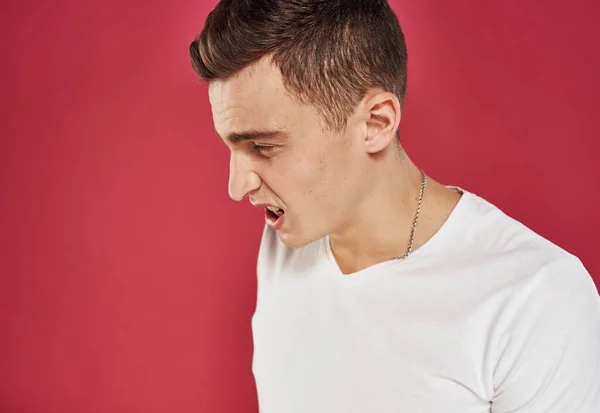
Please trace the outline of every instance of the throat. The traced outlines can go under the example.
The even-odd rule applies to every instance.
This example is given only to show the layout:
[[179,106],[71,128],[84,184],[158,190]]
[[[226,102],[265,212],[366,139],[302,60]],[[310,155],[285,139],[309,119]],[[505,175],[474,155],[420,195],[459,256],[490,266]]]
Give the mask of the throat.
[[362,254],[358,255],[351,252],[340,247],[336,248],[334,243],[330,243],[330,250],[341,272],[345,275],[351,275],[378,264],[389,261],[390,257],[389,253],[382,253],[367,255]]
[[[342,273],[348,275],[358,272],[380,263],[387,262],[394,258],[403,257],[407,251],[410,244],[411,224],[407,219],[392,225],[387,221],[381,222],[374,231],[372,223],[358,226],[364,228],[370,228],[371,232],[359,233],[355,232],[357,227],[343,235],[330,234],[330,249]],[[463,195],[460,191],[455,191],[435,182],[431,181],[420,212],[418,223],[415,228],[414,237],[410,254],[407,259],[426,244],[444,226]],[[401,259],[394,262],[402,262],[405,260]],[[402,231],[395,229],[402,227]]]

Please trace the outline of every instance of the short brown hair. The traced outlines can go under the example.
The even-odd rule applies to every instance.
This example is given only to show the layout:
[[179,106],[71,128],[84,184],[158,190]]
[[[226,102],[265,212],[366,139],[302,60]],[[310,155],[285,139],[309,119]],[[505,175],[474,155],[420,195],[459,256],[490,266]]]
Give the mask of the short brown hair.
[[201,33],[190,45],[192,64],[199,76],[206,81],[224,80],[265,56],[270,56],[282,74],[286,89],[303,103],[313,105],[318,109],[328,128],[335,130],[344,129],[348,117],[370,88],[379,87],[396,95],[403,108],[407,84],[407,53],[404,35],[397,18],[386,0],[221,0],[208,17]]

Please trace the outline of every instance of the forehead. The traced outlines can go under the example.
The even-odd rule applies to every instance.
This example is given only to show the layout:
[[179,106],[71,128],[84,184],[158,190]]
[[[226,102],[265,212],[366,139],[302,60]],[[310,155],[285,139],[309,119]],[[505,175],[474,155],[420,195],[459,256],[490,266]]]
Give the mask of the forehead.
[[285,89],[280,71],[273,65],[267,62],[262,61],[241,71],[229,79],[214,81],[209,85],[209,96],[216,130],[224,133],[233,131],[251,129],[260,129],[268,127],[281,127],[287,124],[293,123],[299,114],[303,110]]

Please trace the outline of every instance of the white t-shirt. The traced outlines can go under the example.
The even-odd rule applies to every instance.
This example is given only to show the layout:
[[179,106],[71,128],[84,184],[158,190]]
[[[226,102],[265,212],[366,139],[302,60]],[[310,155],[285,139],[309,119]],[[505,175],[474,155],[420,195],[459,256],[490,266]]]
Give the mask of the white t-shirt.
[[486,200],[457,186],[464,194],[444,225],[430,240],[404,260],[386,261],[349,275],[343,275],[330,250],[328,236],[296,250],[286,247],[273,230],[265,226],[257,263],[258,283],[257,307],[252,320],[254,343],[253,373],[256,381],[260,413],[481,413],[485,412],[544,413],[600,413],[600,299],[593,280],[579,260],[508,216]]

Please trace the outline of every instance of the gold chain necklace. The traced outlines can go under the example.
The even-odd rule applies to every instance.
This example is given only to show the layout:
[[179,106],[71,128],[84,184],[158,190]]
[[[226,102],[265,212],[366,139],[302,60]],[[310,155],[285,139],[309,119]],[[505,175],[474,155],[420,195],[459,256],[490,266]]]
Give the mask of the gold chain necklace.
[[421,172],[422,176],[422,182],[418,202],[417,208],[414,219],[412,224],[409,242],[407,250],[403,256],[399,257],[394,257],[389,260],[397,260],[404,259],[412,252],[412,248],[415,234],[415,231],[418,219],[424,193],[427,181],[426,176],[422,169],[418,168]]

